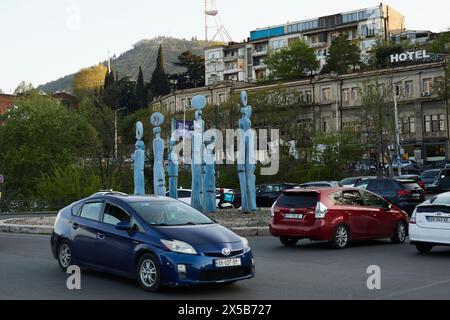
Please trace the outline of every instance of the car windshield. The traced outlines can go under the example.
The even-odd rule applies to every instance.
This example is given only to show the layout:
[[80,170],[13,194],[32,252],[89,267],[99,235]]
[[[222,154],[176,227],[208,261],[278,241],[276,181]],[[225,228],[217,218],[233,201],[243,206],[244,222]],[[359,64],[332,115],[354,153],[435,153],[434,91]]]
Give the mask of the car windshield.
[[131,205],[135,211],[139,214],[146,223],[152,226],[174,226],[195,225],[214,224],[215,222],[205,215],[193,208],[181,202],[173,201],[168,202],[139,202],[131,203]]
[[401,182],[401,183],[406,190],[416,190],[420,189],[420,187],[417,183],[413,182],[408,182],[404,181],[406,182]]
[[425,171],[424,173],[423,171],[422,178],[437,178],[439,174],[439,171]]

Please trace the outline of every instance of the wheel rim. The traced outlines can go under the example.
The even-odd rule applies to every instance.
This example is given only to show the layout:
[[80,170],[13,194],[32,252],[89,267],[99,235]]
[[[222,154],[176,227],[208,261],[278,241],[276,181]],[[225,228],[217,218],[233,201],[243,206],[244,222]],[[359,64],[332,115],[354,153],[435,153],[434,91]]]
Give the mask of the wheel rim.
[[406,229],[404,223],[401,223],[398,228],[398,237],[400,241],[404,241],[406,237]]
[[155,263],[151,260],[147,259],[149,260],[146,260],[141,264],[140,275],[141,280],[145,286],[150,287],[151,287],[155,284],[157,276],[157,271]]
[[61,265],[65,268],[69,267],[69,266],[71,262],[71,251],[68,245],[67,244],[63,244],[60,249],[60,253],[59,256]]
[[348,240],[348,233],[346,228],[342,226],[338,228],[336,234],[336,242],[339,247],[343,247],[347,244]]

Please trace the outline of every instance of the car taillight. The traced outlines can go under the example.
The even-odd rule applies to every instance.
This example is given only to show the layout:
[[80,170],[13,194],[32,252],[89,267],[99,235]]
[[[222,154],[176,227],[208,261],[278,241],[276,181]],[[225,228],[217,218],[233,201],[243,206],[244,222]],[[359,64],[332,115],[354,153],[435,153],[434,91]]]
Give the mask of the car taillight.
[[280,208],[276,206],[276,203],[274,203],[271,208],[271,215],[272,219],[275,215],[275,214],[280,212],[279,209]]
[[326,214],[328,210],[328,209],[323,203],[319,202],[318,202],[316,207],[315,214],[315,218],[318,219],[324,219]]
[[399,190],[397,193],[398,196],[406,196],[411,195],[411,191],[409,190]]
[[417,209],[415,209],[410,219],[410,224],[416,224]]
[[422,181],[420,183],[419,181],[419,185],[424,191],[426,188],[425,183]]

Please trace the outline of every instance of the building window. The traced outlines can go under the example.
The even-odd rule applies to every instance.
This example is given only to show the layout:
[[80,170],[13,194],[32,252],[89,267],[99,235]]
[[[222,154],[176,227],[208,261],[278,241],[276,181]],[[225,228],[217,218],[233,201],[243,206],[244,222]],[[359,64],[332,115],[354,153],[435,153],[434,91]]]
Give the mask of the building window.
[[401,133],[404,134],[413,134],[416,132],[415,121],[415,117],[405,117],[401,118]]
[[211,51],[213,52],[208,52],[207,57],[208,60],[212,60],[219,59],[220,57],[220,51]]
[[299,134],[311,134],[313,130],[312,121],[312,119],[302,119],[297,121],[297,129]]
[[431,93],[432,91],[432,79],[430,78],[428,78],[423,80],[423,89],[424,93]]
[[325,133],[329,133],[331,128],[330,128],[329,124],[329,120],[327,119],[323,119],[322,122],[322,132]]
[[428,115],[424,117],[425,131],[426,133],[445,132],[445,115],[441,114],[442,115]]
[[187,102],[187,106],[190,108],[192,108],[192,98],[188,98]]
[[356,101],[358,98],[358,88],[352,88],[351,91],[351,99],[352,101]]
[[327,87],[328,88],[322,88],[322,92],[321,97],[322,102],[327,102],[331,101],[331,88]]
[[224,93],[220,93],[218,94],[219,100],[219,102],[220,104],[225,103],[226,99],[226,94]]
[[343,89],[342,93],[342,97],[344,102],[349,102],[350,100],[350,89],[348,88],[344,89]]
[[413,93],[413,81],[406,81],[405,84],[405,96],[411,96]]
[[401,86],[400,84],[396,84],[395,87],[395,95],[399,97],[401,94]]
[[379,86],[378,84],[378,93],[381,98],[384,98],[385,96],[385,86],[384,84],[380,84]]

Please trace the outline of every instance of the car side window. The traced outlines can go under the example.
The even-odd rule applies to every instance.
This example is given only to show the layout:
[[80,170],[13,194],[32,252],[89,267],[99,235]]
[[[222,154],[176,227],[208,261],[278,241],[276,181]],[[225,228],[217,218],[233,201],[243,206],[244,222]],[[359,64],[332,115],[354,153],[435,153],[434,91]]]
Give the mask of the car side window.
[[368,189],[369,181],[364,181],[360,183],[359,182],[357,187],[361,189]]
[[350,206],[364,206],[364,201],[359,191],[357,190],[347,190],[341,192],[340,196],[336,198],[336,203],[337,205]]
[[121,222],[128,222],[132,221],[130,215],[120,208],[111,204],[107,204],[105,207],[105,211],[103,217],[103,222],[107,224],[114,225],[116,225]]
[[385,185],[384,181],[380,180],[372,180],[374,181],[370,181],[370,182],[367,189],[372,191],[383,191],[385,189]]
[[191,193],[188,191],[178,191],[178,197],[181,198],[189,198],[191,197]]
[[362,191],[363,196],[365,201],[365,205],[368,207],[379,208],[386,208],[387,206],[387,202],[381,198],[371,193],[366,191]]
[[78,203],[72,206],[72,210],[71,211],[73,216],[79,216],[81,209],[83,205],[83,203],[81,202]]
[[80,217],[96,221],[100,221],[101,212],[103,208],[103,202],[94,202],[90,203],[85,203],[82,208],[80,213]]

